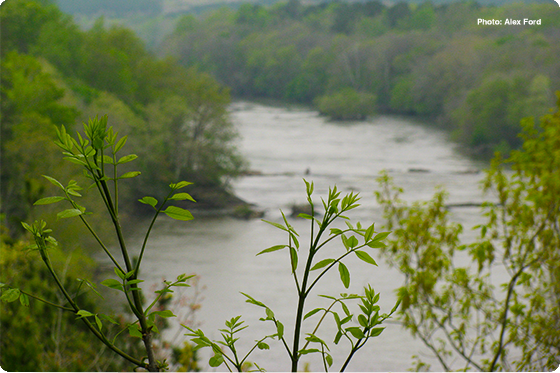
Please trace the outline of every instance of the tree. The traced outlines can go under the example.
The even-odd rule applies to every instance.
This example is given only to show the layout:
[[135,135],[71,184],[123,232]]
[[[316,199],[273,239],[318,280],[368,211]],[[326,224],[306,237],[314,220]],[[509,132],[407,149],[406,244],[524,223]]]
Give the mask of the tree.
[[[558,111],[543,117],[538,128],[531,119],[523,119],[523,147],[505,161],[498,155],[494,160],[484,182],[485,189],[496,197],[482,206],[486,222],[475,227],[480,234],[474,243],[462,244],[459,236],[463,229],[461,224],[449,222],[449,212],[445,205],[446,193],[440,189],[431,201],[408,206],[398,198],[402,190],[394,186],[386,173],[380,179],[382,190],[376,194],[384,209],[388,228],[393,230],[393,238],[389,246],[383,251],[388,263],[398,268],[405,276],[405,282],[398,290],[402,303],[401,322],[414,336],[420,338],[436,357],[444,370],[458,369],[487,371],[508,370],[554,370],[560,363],[560,278],[560,135],[560,91],[558,97]],[[416,370],[430,367],[417,357]],[[504,165],[509,165],[514,173],[504,171]]]
[[[45,71],[46,64],[31,56],[20,54],[12,50],[2,59],[1,94],[1,115],[2,119],[1,136],[2,169],[1,173],[2,193],[2,213],[9,219],[4,223],[14,234],[19,227],[19,221],[26,218],[29,211],[28,205],[45,191],[45,183],[37,181],[40,172],[50,172],[61,163],[53,156],[55,147],[52,143],[52,126],[73,123],[78,114],[77,110],[60,103],[65,93],[55,82],[51,74]],[[24,137],[28,141],[21,141]],[[24,200],[28,204],[21,204]]]

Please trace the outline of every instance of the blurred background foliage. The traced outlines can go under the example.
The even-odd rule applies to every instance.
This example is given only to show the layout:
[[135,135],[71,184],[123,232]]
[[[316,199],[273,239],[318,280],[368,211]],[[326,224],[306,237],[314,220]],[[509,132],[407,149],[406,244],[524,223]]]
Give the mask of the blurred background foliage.
[[[554,106],[554,90],[560,86],[560,56],[560,9],[553,3],[521,3],[483,6],[474,1],[430,3],[412,3],[400,2],[390,5],[378,1],[313,3],[293,0],[266,7],[258,4],[243,4],[237,9],[224,8],[204,16],[184,15],[178,21],[174,32],[164,39],[159,49],[162,54],[176,56],[183,65],[206,71],[231,88],[234,96],[272,99],[309,104],[316,102],[321,112],[325,112],[325,103],[332,102],[332,111],[341,106],[339,101],[331,99],[338,93],[355,92],[375,97],[374,110],[378,112],[419,116],[425,118],[427,122],[445,129],[472,154],[489,159],[495,150],[507,151],[519,147],[520,120],[527,116],[540,117]],[[489,19],[541,19],[541,25],[525,26],[477,26],[478,18]],[[352,95],[347,96],[346,109],[355,101]],[[337,112],[332,117],[347,117],[343,112]]]

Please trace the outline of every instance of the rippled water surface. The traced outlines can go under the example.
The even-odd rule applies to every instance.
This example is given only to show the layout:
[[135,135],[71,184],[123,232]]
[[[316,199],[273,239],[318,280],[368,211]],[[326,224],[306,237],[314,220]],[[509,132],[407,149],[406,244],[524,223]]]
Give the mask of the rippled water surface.
[[[377,221],[381,228],[381,212],[375,200],[376,178],[381,170],[387,169],[397,184],[405,189],[405,198],[411,200],[431,198],[435,186],[442,185],[450,192],[450,203],[480,202],[482,197],[478,184],[483,175],[472,172],[481,166],[458,154],[443,133],[398,117],[380,116],[366,121],[337,123],[330,122],[308,109],[277,107],[248,103],[232,104],[232,117],[240,132],[239,148],[248,160],[255,175],[241,178],[234,183],[235,194],[266,212],[265,219],[281,222],[280,208],[289,215],[291,204],[305,202],[304,178],[315,183],[315,201],[327,194],[329,186],[335,185],[344,193],[355,191],[360,193],[362,206],[349,214],[353,221],[361,221],[365,226]],[[241,334],[240,348],[245,349],[258,337],[276,333],[271,324],[258,321],[264,314],[264,309],[247,304],[240,292],[246,293],[267,304],[286,325],[288,340],[293,332],[288,326],[294,322],[296,304],[294,282],[290,275],[287,253],[283,251],[259,256],[254,255],[269,246],[287,243],[287,237],[279,230],[257,219],[247,221],[224,218],[201,217],[187,223],[161,219],[150,238],[150,248],[145,257],[142,276],[150,283],[173,278],[182,273],[197,273],[204,288],[202,307],[196,316],[201,328],[210,336],[217,338],[225,320],[241,314],[250,328]],[[347,371],[405,371],[411,367],[411,355],[427,355],[426,349],[396,324],[387,324],[387,329],[358,352]],[[337,295],[342,292],[359,292],[368,282],[380,293],[382,311],[389,311],[395,302],[394,289],[401,284],[402,276],[380,259],[378,268],[351,259],[346,263],[351,270],[351,288],[345,291],[336,272],[325,278],[317,293]],[[269,371],[288,371],[290,367],[285,351],[279,343],[271,342],[271,351],[254,353],[253,360]],[[479,210],[471,208],[453,208],[454,219],[468,226],[476,221]],[[301,219],[290,219],[290,223],[300,233],[302,245],[308,240],[309,222]],[[345,356],[346,346],[343,341],[332,351],[335,359],[333,370],[338,370]],[[309,364],[309,370],[322,370],[321,362],[310,354],[301,359]],[[334,327],[329,327],[320,336],[330,342],[334,336]],[[319,298],[313,298],[308,308],[329,305]],[[341,245],[334,245],[326,250],[342,250]],[[317,318],[310,318],[310,323],[316,322]],[[135,240],[140,241],[141,231]]]

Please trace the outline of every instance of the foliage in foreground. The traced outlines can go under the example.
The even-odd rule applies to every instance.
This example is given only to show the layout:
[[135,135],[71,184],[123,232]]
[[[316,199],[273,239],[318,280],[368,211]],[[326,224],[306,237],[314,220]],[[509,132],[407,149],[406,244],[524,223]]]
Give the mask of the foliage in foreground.
[[[189,211],[176,206],[167,206],[168,201],[195,200],[187,193],[177,191],[191,184],[185,181],[170,185],[171,191],[161,203],[153,197],[144,197],[139,201],[154,208],[156,212],[146,233],[143,244],[137,257],[133,258],[124,238],[119,211],[119,190],[120,180],[133,178],[139,175],[139,171],[118,172],[118,166],[132,161],[138,157],[134,154],[116,156],[126,143],[127,136],[119,138],[112,128],[107,128],[107,116],[100,119],[96,117],[84,125],[84,137],[78,132],[75,139],[67,133],[65,127],[57,128],[57,138],[56,145],[60,147],[67,160],[80,166],[92,183],[90,187],[97,191],[106,209],[118,242],[121,258],[117,258],[86,219],[90,213],[81,203],[82,189],[75,180],[70,180],[66,186],[51,176],[43,176],[60,190],[60,195],[42,198],[35,202],[36,205],[48,205],[60,202],[68,203],[71,207],[57,213],[57,219],[79,218],[112,264],[116,278],[107,278],[100,283],[111,289],[121,292],[129,310],[134,317],[115,335],[108,333],[110,323],[119,326],[119,322],[109,315],[95,310],[82,303],[78,295],[85,290],[90,290],[99,295],[95,284],[88,280],[81,279],[79,288],[74,291],[67,284],[61,274],[61,269],[54,265],[51,258],[58,245],[57,241],[51,234],[52,230],[46,227],[46,222],[42,220],[32,224],[22,223],[24,227],[32,236],[35,243],[29,248],[38,252],[50,276],[61,295],[60,301],[56,303],[46,300],[19,288],[22,284],[1,284],[2,290],[1,299],[6,302],[20,301],[23,305],[28,305],[30,296],[46,304],[71,313],[82,320],[88,330],[108,348],[136,367],[144,368],[149,371],[157,371],[165,368],[167,363],[156,359],[153,335],[159,332],[158,325],[161,319],[175,316],[171,311],[157,308],[158,302],[176,286],[189,286],[187,282],[192,276],[181,275],[173,282],[165,281],[163,289],[156,291],[155,299],[146,306],[140,285],[143,281],[139,276],[142,261],[149,235],[158,215],[163,212],[171,218],[185,221],[193,218]],[[144,348],[141,354],[131,355],[119,335],[126,330],[129,335],[142,341]]]
[[[310,206],[311,214],[301,213],[300,217],[310,220],[310,243],[308,249],[300,251],[299,235],[289,223],[283,213],[283,224],[267,222],[288,234],[288,244],[275,245],[262,251],[257,255],[283,250],[289,251],[287,256],[298,298],[293,340],[284,334],[284,324],[277,318],[270,307],[248,295],[243,293],[249,303],[264,309],[266,317],[259,319],[264,322],[272,322],[275,333],[260,338],[245,355],[241,355],[235,344],[239,338],[238,333],[247,328],[239,315],[225,322],[226,329],[220,329],[223,339],[219,341],[211,341],[201,329],[196,330],[187,327],[190,336],[197,349],[206,347],[211,348],[214,354],[209,361],[210,366],[217,367],[223,364],[230,370],[242,371],[251,353],[256,349],[267,350],[270,346],[264,341],[271,339],[281,342],[288,356],[292,372],[298,371],[298,364],[302,356],[315,353],[320,355],[324,370],[328,371],[334,363],[327,338],[332,338],[335,345],[345,339],[350,346],[346,359],[341,363],[339,371],[344,371],[354,356],[366,343],[369,339],[379,336],[384,330],[382,323],[397,310],[398,302],[389,314],[380,314],[380,308],[377,304],[381,296],[369,285],[365,287],[363,295],[342,293],[339,297],[328,295],[318,295],[327,300],[326,306],[309,310],[305,309],[306,302],[320,279],[333,268],[337,268],[344,288],[350,287],[350,271],[342,260],[353,254],[366,263],[377,266],[375,261],[366,250],[384,247],[384,240],[390,232],[376,233],[374,224],[364,229],[358,221],[355,228],[344,214],[348,211],[358,207],[358,195],[351,193],[341,198],[336,186],[330,190],[327,201],[321,199],[325,213],[320,220],[311,197],[314,189],[313,183],[305,181],[307,189],[307,200]],[[338,257],[324,258],[321,251],[330,243],[339,239],[344,248]],[[320,332],[320,327],[327,316],[333,316],[337,331],[334,337],[330,336],[325,337]],[[331,227],[334,222],[341,219],[345,220],[347,227],[342,229]],[[321,316],[311,324],[307,321],[308,331],[304,333],[304,321],[317,314]],[[352,302],[358,302],[359,313],[352,313],[348,304]],[[305,261],[305,269],[297,271],[301,256]],[[259,365],[255,364],[258,370],[263,370]]]
[[[84,190],[95,189],[104,205],[118,242],[119,257],[104,241],[87,219],[91,213],[81,202],[83,190],[74,179],[65,185],[50,176],[43,176],[59,190],[59,195],[41,198],[34,205],[48,205],[63,202],[71,206],[57,213],[57,219],[76,218],[80,220],[111,263],[116,277],[101,280],[101,285],[120,293],[131,316],[129,321],[119,322],[113,317],[100,311],[97,302],[84,302],[82,295],[87,290],[100,296],[96,283],[79,277],[77,285],[66,276],[69,262],[63,268],[52,259],[58,251],[58,243],[45,221],[41,220],[33,224],[21,223],[36,242],[28,247],[38,253],[44,265],[40,270],[55,283],[57,301],[52,301],[32,292],[45,289],[23,289],[17,278],[8,279],[9,283],[1,283],[1,300],[7,303],[19,302],[24,306],[30,306],[29,297],[37,300],[42,306],[52,307],[60,314],[67,312],[83,322],[83,326],[107,348],[135,367],[151,371],[160,371],[168,369],[168,363],[157,359],[154,339],[165,319],[176,316],[170,310],[160,307],[174,287],[189,286],[188,281],[193,276],[179,275],[176,281],[164,281],[163,289],[155,291],[155,298],[146,306],[141,286],[140,270],[150,233],[158,216],[163,213],[176,220],[188,221],[194,218],[187,209],[167,204],[172,201],[194,201],[190,194],[179,191],[192,183],[184,182],[170,184],[171,190],[162,202],[148,195],[138,201],[153,208],[155,212],[138,253],[130,252],[125,239],[119,207],[119,191],[121,180],[134,178],[140,175],[139,171],[122,172],[121,165],[130,163],[138,157],[134,154],[117,155],[127,143],[127,136],[119,137],[112,127],[107,127],[107,116],[91,119],[84,125],[83,136],[79,131],[74,138],[68,134],[65,127],[56,128],[57,136],[56,145],[61,148],[65,159],[81,167],[92,184]],[[214,367],[224,364],[230,369],[243,370],[249,354],[257,348],[268,349],[266,339],[278,339],[286,347],[292,371],[297,371],[300,358],[305,354],[320,353],[326,372],[334,363],[328,343],[317,332],[327,316],[332,316],[338,329],[333,342],[337,344],[344,338],[350,345],[349,353],[340,370],[345,369],[354,355],[371,338],[379,336],[384,329],[381,324],[396,311],[398,303],[389,314],[380,314],[379,295],[368,285],[364,290],[364,295],[342,294],[338,297],[322,295],[331,304],[308,311],[304,307],[314,287],[325,274],[336,266],[345,289],[350,286],[350,271],[342,260],[352,253],[367,264],[378,265],[365,249],[382,247],[388,232],[376,233],[373,225],[363,229],[359,222],[355,228],[343,214],[357,207],[358,196],[352,193],[340,198],[336,187],[330,190],[327,201],[322,200],[325,213],[322,219],[318,219],[312,199],[313,185],[306,181],[308,201],[312,212],[300,216],[311,221],[311,240],[303,271],[298,269],[300,246],[297,233],[284,217],[285,225],[267,222],[288,233],[288,244],[274,246],[264,250],[260,254],[287,249],[298,296],[297,312],[294,336],[291,349],[284,334],[284,326],[269,307],[248,295],[248,302],[265,309],[266,317],[262,321],[272,321],[276,333],[262,337],[244,357],[240,358],[235,348],[236,334],[245,328],[240,315],[226,322],[227,329],[222,330],[224,340],[217,343],[209,340],[202,331],[188,328],[197,348],[212,347],[214,354],[209,363]],[[338,257],[318,259],[322,248],[339,238],[345,249]],[[197,367],[195,356],[187,347],[176,352],[176,359],[185,366]],[[316,314],[321,315],[313,330],[305,334],[305,344],[301,348],[304,321]],[[143,346],[131,350],[121,334],[125,333],[141,342]],[[361,312],[355,316],[346,303],[357,301]],[[334,228],[330,225],[340,219],[347,220],[345,229]],[[59,331],[59,340],[71,332]],[[339,305],[343,313],[335,310]],[[80,270],[74,266],[73,271]]]
[[[557,112],[543,117],[538,128],[530,118],[523,121],[523,147],[506,160],[496,157],[484,181],[484,189],[494,198],[482,206],[486,222],[475,227],[479,234],[475,242],[463,245],[459,236],[463,229],[460,224],[450,222],[445,203],[446,192],[439,190],[430,202],[407,205],[398,198],[403,189],[395,187],[386,173],[380,179],[381,191],[376,194],[385,211],[388,228],[394,231],[390,245],[382,250],[389,264],[398,268],[405,276],[405,283],[397,291],[402,300],[401,317],[404,327],[421,340],[433,353],[445,371],[456,369],[488,371],[537,370],[542,371],[558,369],[560,362],[560,228],[560,92]],[[430,366],[417,357],[416,370],[426,369]],[[504,170],[505,165],[511,166],[512,172]]]

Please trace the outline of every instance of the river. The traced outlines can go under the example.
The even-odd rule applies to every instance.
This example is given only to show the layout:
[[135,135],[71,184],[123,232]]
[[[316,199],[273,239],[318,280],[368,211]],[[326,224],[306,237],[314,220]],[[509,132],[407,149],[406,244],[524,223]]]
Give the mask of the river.
[[[280,209],[289,214],[291,204],[306,202],[303,178],[315,183],[314,200],[320,204],[320,197],[326,197],[329,187],[336,185],[343,193],[360,192],[362,206],[348,215],[365,226],[375,222],[378,231],[382,228],[381,211],[375,200],[376,180],[381,170],[386,169],[398,185],[405,189],[404,198],[408,200],[429,199],[438,185],[444,186],[450,194],[449,203],[479,203],[483,197],[479,187],[483,174],[472,171],[484,167],[461,155],[443,132],[401,117],[381,116],[358,122],[331,122],[306,108],[279,107],[239,101],[231,106],[232,117],[240,132],[239,149],[248,160],[255,175],[242,177],[233,183],[235,194],[264,211],[266,220],[281,222]],[[217,338],[225,320],[240,314],[250,327],[240,334],[239,346],[243,353],[256,338],[275,333],[272,324],[259,321],[265,314],[262,308],[245,303],[244,292],[267,304],[286,327],[286,337],[291,338],[296,303],[294,283],[290,275],[289,259],[285,250],[256,257],[259,251],[274,245],[287,243],[286,233],[258,219],[244,221],[225,217],[196,217],[193,221],[181,222],[163,218],[158,222],[151,236],[141,275],[150,284],[166,279],[171,280],[181,273],[195,273],[199,275],[204,299],[196,316],[197,323],[210,337]],[[427,350],[397,324],[391,323],[380,336],[371,340],[359,351],[347,371],[405,371],[412,367],[412,355],[428,356]],[[346,263],[351,270],[351,285],[349,290],[344,289],[337,272],[324,278],[316,294],[337,295],[342,292],[360,292],[368,282],[381,296],[382,312],[389,312],[396,300],[394,291],[401,283],[403,277],[372,252],[378,263],[378,268],[351,259]],[[250,358],[269,371],[288,371],[290,367],[285,350],[278,342],[270,341],[271,351],[258,351]],[[453,218],[468,227],[474,225],[480,216],[477,208],[452,208]],[[308,220],[288,218],[300,235],[302,246],[308,241],[309,224]],[[339,346],[333,346],[334,371],[340,368],[347,347],[342,340]],[[317,356],[306,355],[302,359],[312,371],[323,370]],[[322,337],[331,343],[335,333],[331,323]],[[321,298],[314,297],[309,307],[327,305]],[[138,245],[143,232],[141,228],[133,243]],[[433,359],[427,358],[435,369],[441,369]],[[167,336],[173,335],[179,330],[174,326]],[[328,250],[343,250],[340,244]],[[207,370],[206,360],[201,364]]]

